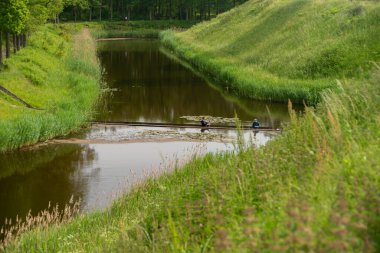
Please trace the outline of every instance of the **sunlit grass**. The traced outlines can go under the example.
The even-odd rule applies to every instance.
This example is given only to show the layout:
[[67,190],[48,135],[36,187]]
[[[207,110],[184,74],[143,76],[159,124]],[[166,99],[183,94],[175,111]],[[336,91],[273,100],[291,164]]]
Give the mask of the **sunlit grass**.
[[59,135],[63,135],[78,128],[91,116],[92,108],[99,94],[100,86],[100,69],[96,55],[96,46],[87,29],[74,36],[73,33],[80,31],[72,29],[65,31],[54,26],[50,25],[42,28],[31,37],[28,46],[5,62],[5,70],[0,73],[0,84],[39,110],[29,109],[3,94],[0,98],[0,151],[11,150],[22,146],[36,143]]
[[184,32],[165,31],[161,35],[161,40],[183,59],[187,60],[203,72],[207,73],[231,90],[242,96],[265,100],[272,100],[285,102],[289,99],[297,103],[307,102],[314,105],[320,100],[320,92],[326,88],[337,89],[335,80],[339,78],[362,78],[368,75],[368,71],[371,67],[370,61],[378,61],[380,57],[379,53],[380,45],[380,8],[378,2],[364,1],[298,1],[288,0],[286,1],[250,1],[228,12],[209,22],[202,23]]
[[[165,33],[163,40],[193,40],[192,35],[197,31],[199,44],[193,43],[191,47],[182,42],[173,46],[203,71],[211,73],[236,86],[240,94],[254,96],[256,80],[262,80],[262,86],[258,86],[260,98],[284,99],[291,95],[293,100],[308,98],[310,103],[320,102],[314,107],[308,107],[300,118],[289,104],[291,119],[283,134],[263,148],[244,150],[236,154],[207,155],[157,179],[148,180],[117,201],[106,211],[80,216],[67,225],[56,225],[26,233],[10,244],[7,252],[258,252],[378,252],[380,224],[380,175],[379,171],[380,113],[380,69],[378,64],[369,62],[379,59],[378,35],[379,5],[376,1],[258,1],[257,9],[250,8],[252,1],[210,22],[202,24],[190,31],[177,35]],[[244,52],[254,61],[261,55],[263,60],[251,65],[244,64]],[[264,17],[283,25],[285,30],[271,28]],[[240,32],[251,36],[246,40],[238,40]],[[337,89],[323,90],[324,84]],[[281,7],[294,12],[282,13]],[[307,95],[313,87],[316,95]],[[257,48],[248,44],[256,42]],[[263,28],[256,31],[256,24]],[[232,30],[231,24],[239,26]],[[330,56],[338,60],[330,61]],[[352,19],[345,19],[350,14]]]
[[339,94],[324,92],[319,109],[308,108],[303,117],[298,117],[293,111],[291,123],[283,134],[263,148],[246,150],[234,155],[230,154],[210,155],[193,161],[182,168],[145,182],[113,204],[108,210],[78,217],[69,224],[36,230],[23,235],[8,248],[8,252],[38,252],[42,249],[54,252],[94,252],[98,251],[117,252],[291,252],[296,250],[302,252],[376,252],[378,245],[380,193],[378,164],[380,116],[377,109],[380,105],[379,94],[380,70],[376,70],[370,80],[342,82],[343,91]]

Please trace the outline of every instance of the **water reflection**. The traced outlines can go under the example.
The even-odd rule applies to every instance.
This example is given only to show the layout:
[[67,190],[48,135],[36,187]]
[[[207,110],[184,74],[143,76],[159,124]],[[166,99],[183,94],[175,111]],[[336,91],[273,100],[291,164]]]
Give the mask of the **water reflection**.
[[[70,137],[89,141],[84,143],[48,145],[30,150],[0,155],[0,228],[5,218],[24,217],[30,209],[33,214],[47,208],[49,202],[63,206],[68,202],[72,195],[82,199],[82,210],[107,206],[112,201],[113,193],[121,189],[129,189],[135,181],[146,177],[149,173],[167,170],[179,161],[184,162],[196,151],[202,153],[233,149],[234,145],[211,141],[203,143],[183,141],[182,136],[196,133],[206,140],[210,135],[231,136],[236,139],[236,131],[210,131],[202,132],[198,129],[168,129],[160,136],[161,141],[153,138],[157,133],[157,129],[106,127],[89,129]],[[255,117],[260,119],[264,127],[272,124],[266,109],[267,105],[271,112],[273,125],[277,127],[280,123],[288,120],[287,105],[269,104],[246,100],[241,100],[225,94],[218,89],[209,85],[200,77],[159,51],[159,41],[139,40],[137,41],[112,41],[99,43],[99,57],[105,70],[104,78],[109,87],[117,90],[98,109],[97,119],[104,121],[129,121],[168,122],[183,123],[179,116],[190,115],[208,115],[232,118],[237,113],[242,120],[249,121]],[[270,133],[260,132],[252,136],[245,132],[245,139],[253,138],[256,145],[263,145],[273,137]],[[121,140],[140,140],[145,138],[151,142],[139,143],[120,143]],[[174,135],[176,142],[163,142],[162,137]],[[90,141],[95,139],[103,140],[102,144]]]
[[78,173],[84,173],[79,168],[86,166],[90,167],[97,159],[95,151],[90,147],[75,145],[53,145],[28,151],[21,151],[10,154],[0,154],[0,171],[5,173],[1,173],[0,186],[0,226],[6,217],[10,218],[14,218],[17,214],[21,217],[25,216],[30,209],[34,215],[48,206],[49,202],[63,206],[68,202],[73,194],[77,197],[83,197],[87,187],[88,182],[88,178],[83,175],[75,176]]
[[[191,142],[167,142],[164,143],[101,144],[79,145],[64,144],[47,146],[31,151],[19,152],[11,154],[2,154],[0,158],[0,171],[11,165],[16,170],[15,174],[0,179],[0,228],[6,218],[24,217],[30,209],[33,214],[47,208],[49,202],[54,205],[64,206],[70,200],[71,196],[82,199],[82,211],[107,206],[115,196],[113,194],[121,190],[128,189],[137,181],[148,176],[149,172],[158,172],[170,169],[171,164],[178,161],[185,162],[195,151],[203,153],[220,151],[233,148],[233,146],[213,142],[202,144]],[[28,166],[29,152],[33,153],[34,159],[30,167]],[[25,161],[18,163],[12,163],[12,161]]]
[[[281,121],[288,121],[287,105],[281,104],[273,104],[243,99],[237,99],[222,93],[218,89],[207,84],[205,80],[174,60],[168,57],[159,50],[159,41],[149,40],[129,40],[127,41],[115,41],[99,42],[99,57],[105,72],[104,79],[111,88],[116,89],[108,103],[100,112],[98,120],[110,121],[171,122],[182,123],[183,121],[180,117],[186,115],[208,115],[233,118],[236,112],[240,119],[249,121],[256,117],[260,119],[264,125],[269,126],[273,123],[275,127],[279,126]],[[268,116],[267,106],[270,110],[273,118],[271,123]]]

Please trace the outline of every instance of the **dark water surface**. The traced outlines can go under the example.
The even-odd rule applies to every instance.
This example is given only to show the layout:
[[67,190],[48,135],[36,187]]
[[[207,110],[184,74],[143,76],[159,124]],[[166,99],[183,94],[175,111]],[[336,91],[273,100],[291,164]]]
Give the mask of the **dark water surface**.
[[[120,190],[128,189],[138,180],[145,178],[150,173],[155,173],[172,168],[175,163],[188,161],[194,153],[214,152],[234,149],[232,144],[225,144],[215,140],[200,143],[196,140],[186,141],[178,137],[198,130],[181,130],[171,129],[163,136],[178,138],[175,142],[154,138],[158,130],[154,129],[103,127],[94,127],[72,137],[77,140],[63,144],[50,144],[10,154],[0,154],[0,228],[6,218],[24,217],[30,209],[34,214],[46,208],[49,203],[63,206],[73,196],[82,199],[82,209],[87,210],[108,205]],[[227,97],[200,77],[160,51],[159,41],[141,40],[99,42],[99,57],[104,70],[104,80],[110,88],[116,90],[107,95],[97,110],[96,120],[103,121],[174,122],[178,123],[185,122],[179,117],[187,115],[209,115],[221,117],[234,117],[235,111],[242,121],[250,121],[254,117],[258,118],[266,125],[279,126],[281,122],[289,120],[286,105],[260,103],[252,101]],[[269,134],[260,132],[254,137],[257,145],[262,145],[273,137]],[[203,133],[205,134],[234,135],[234,131]],[[268,116],[267,105],[272,117]],[[87,140],[82,144],[80,140]]]
[[273,123],[277,128],[282,121],[288,120],[288,110],[286,105],[280,104],[273,104],[245,99],[238,99],[222,95],[218,89],[210,85],[202,78],[160,51],[160,42],[153,40],[133,40],[127,41],[99,41],[99,57],[105,70],[104,79],[110,88],[117,89],[104,108],[100,108],[101,113],[97,116],[97,120],[112,121],[167,122],[184,123],[180,116],[193,115],[208,115],[219,117],[234,118],[235,112],[242,121],[252,121],[254,117],[259,118],[264,125],[271,125],[266,105],[270,111]]

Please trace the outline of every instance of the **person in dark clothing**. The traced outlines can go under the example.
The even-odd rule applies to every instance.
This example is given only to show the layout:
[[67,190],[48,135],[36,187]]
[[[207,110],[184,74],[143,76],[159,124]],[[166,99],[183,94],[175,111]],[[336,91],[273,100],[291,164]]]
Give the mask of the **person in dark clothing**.
[[203,116],[200,122],[202,127],[208,127],[209,125],[209,124],[204,118]]
[[252,128],[257,129],[260,127],[260,122],[256,119],[255,118],[252,124]]

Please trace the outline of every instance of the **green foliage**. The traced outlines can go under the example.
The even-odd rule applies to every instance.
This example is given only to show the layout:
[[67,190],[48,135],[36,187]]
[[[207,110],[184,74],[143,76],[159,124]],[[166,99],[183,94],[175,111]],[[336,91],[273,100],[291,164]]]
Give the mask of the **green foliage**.
[[56,20],[57,16],[61,13],[64,7],[64,0],[29,0],[28,4],[28,8],[30,12],[30,19],[27,26],[28,30],[38,30],[39,26],[43,25],[48,19]]
[[203,20],[208,19],[228,10],[233,7],[246,1],[247,0],[159,0],[76,0],[65,0],[65,5],[66,7],[61,16],[65,20],[76,20],[86,21],[96,19],[100,21],[103,20],[125,20],[126,16],[128,20],[163,20],[167,19],[190,20]]
[[88,9],[89,8],[89,4],[88,0],[65,0],[65,6],[72,6],[76,8],[84,9]]
[[24,0],[4,0],[0,2],[0,30],[17,34],[20,34],[25,29],[27,21],[29,17],[29,11],[26,4],[27,2]]
[[30,40],[29,46],[5,62],[6,70],[0,73],[0,84],[8,89],[40,110],[27,109],[6,97],[0,97],[0,151],[13,149],[41,141],[60,135],[64,135],[80,127],[91,115],[94,102],[97,98],[99,92],[100,70],[95,53],[95,43],[91,38],[88,32],[73,36],[68,30],[64,33],[72,39],[68,42],[58,34],[63,31],[51,26],[45,26],[34,33]]
[[34,30],[38,28],[37,27],[45,23],[49,16],[48,9],[44,6],[46,5],[40,4],[42,2],[38,0],[30,0],[28,6],[28,8],[30,12],[30,19],[28,23],[28,27],[30,30]]

